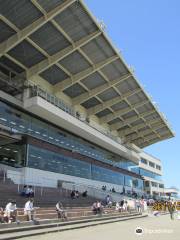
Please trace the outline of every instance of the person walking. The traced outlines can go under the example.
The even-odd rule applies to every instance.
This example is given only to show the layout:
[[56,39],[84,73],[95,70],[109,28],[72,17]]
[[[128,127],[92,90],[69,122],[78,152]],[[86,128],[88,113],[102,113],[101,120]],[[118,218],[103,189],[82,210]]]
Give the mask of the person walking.
[[170,204],[168,206],[168,212],[169,210],[171,220],[174,220],[175,206],[172,201],[171,203],[170,201]]

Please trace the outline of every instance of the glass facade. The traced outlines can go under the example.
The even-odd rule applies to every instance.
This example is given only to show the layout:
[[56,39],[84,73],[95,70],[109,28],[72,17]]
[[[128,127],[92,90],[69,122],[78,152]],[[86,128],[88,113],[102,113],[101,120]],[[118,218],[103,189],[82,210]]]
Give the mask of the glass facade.
[[18,110],[0,101],[0,123],[7,126],[11,128],[13,132],[25,133],[26,134],[45,141],[72,151],[78,152],[81,154],[100,161],[105,162],[113,166],[119,167],[139,174],[139,170],[138,165],[124,158],[112,153],[98,147],[84,140],[74,136],[47,123],[29,115]]
[[111,183],[119,185],[124,185],[131,187],[137,188],[143,190],[143,180],[131,177],[118,172],[116,172],[106,168],[98,166],[94,164],[85,162],[69,157],[44,149],[38,147],[33,145],[28,145],[28,159],[27,166],[33,168],[54,172],[73,176],[95,180],[105,182]]
[[[105,167],[101,167],[93,163],[86,162],[82,160],[71,158],[55,152],[33,145],[21,145],[11,144],[11,146],[0,147],[0,162],[17,167],[27,166],[33,168],[80,177],[105,182],[107,182],[119,185],[124,185],[136,188],[143,189],[143,180],[129,176],[116,171],[111,170]],[[127,170],[139,174],[139,167],[134,163],[117,155],[107,151],[82,139],[53,126],[37,118],[16,109],[5,103],[0,101],[0,124],[10,127],[12,132],[29,135],[33,137],[63,148],[72,152],[76,152],[84,156],[90,157],[92,159],[106,163],[114,167],[126,169]],[[25,151],[26,147],[28,151]],[[25,158],[27,153],[27,159]]]
[[79,160],[64,156],[60,154],[44,149],[32,145],[28,145],[28,157],[27,166],[33,168],[64,174],[69,175],[86,178],[91,178],[91,165],[88,163]]
[[143,180],[138,179],[131,176],[126,176],[125,179],[125,186],[131,187],[132,188],[136,188],[143,189]]
[[8,144],[6,145],[0,146],[0,163],[4,164],[18,168],[24,166],[25,166],[26,152],[26,147],[25,145],[15,144]]
[[145,176],[158,180],[162,180],[161,175],[159,175],[150,171],[140,168],[139,170],[139,174],[143,176]]

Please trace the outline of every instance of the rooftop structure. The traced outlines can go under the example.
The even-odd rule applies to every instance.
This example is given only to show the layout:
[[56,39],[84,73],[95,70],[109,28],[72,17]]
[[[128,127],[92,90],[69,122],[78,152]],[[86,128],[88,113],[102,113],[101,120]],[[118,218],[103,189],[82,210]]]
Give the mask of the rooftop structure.
[[84,4],[83,1],[69,0],[44,1],[40,0],[26,1],[13,0],[15,1],[1,1],[1,18],[0,25],[1,29],[0,50],[0,61],[1,75],[0,79],[1,89],[13,95],[19,94],[28,81],[38,84],[55,95],[60,95],[67,96],[69,101],[73,107],[80,106],[85,110],[87,117],[96,117],[101,125],[106,125],[111,132],[115,132],[125,143],[132,143],[141,148],[148,146],[154,143],[173,137],[174,135],[166,120],[153,103],[150,97],[144,90],[138,81],[133,71],[127,66],[118,50],[113,45],[111,41],[107,36],[102,25],[98,23]]

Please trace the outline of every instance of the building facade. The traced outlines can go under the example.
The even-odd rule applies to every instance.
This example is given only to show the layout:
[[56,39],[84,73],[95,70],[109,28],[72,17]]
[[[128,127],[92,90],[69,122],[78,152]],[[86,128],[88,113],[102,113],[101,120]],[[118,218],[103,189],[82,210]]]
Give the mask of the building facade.
[[[71,182],[78,180],[77,182],[96,186],[98,180],[100,188],[106,182],[110,187],[117,185],[118,191],[122,190],[122,186],[124,186],[128,189],[134,188],[138,191],[143,191],[143,181],[138,170],[138,164],[124,157],[109,151],[60,128],[49,122],[27,112],[23,109],[8,103],[7,100],[0,102],[0,119],[2,131],[12,137],[7,144],[3,144],[0,148],[0,158],[1,164],[10,166],[16,169],[20,169],[19,174],[21,173],[21,179],[24,177],[27,181],[35,184],[38,183],[42,186],[44,181],[42,175],[48,171],[50,180],[49,186],[57,186],[57,181],[64,180]],[[22,175],[30,171],[32,175],[28,181],[28,175]],[[13,135],[18,135],[19,139],[13,139]],[[58,178],[53,177],[54,173],[57,173]],[[36,172],[32,173],[35,168]]]
[[149,154],[145,152],[140,153],[141,159],[139,163],[139,172],[142,177],[143,175],[144,181],[144,190],[147,196],[158,197],[162,197],[165,195],[163,179],[162,178],[163,173],[162,168],[162,164],[160,160]]
[[165,188],[165,192],[164,190],[166,198],[174,200],[180,200],[179,189],[177,189],[177,188],[172,186],[173,187],[168,188]]
[[[109,190],[113,187],[118,191],[135,191],[142,194],[144,190],[142,176],[146,175],[145,171],[152,171],[139,165],[142,149],[147,146],[175,136],[164,117],[154,104],[122,57],[114,46],[102,27],[81,0],[32,1],[23,1],[15,0],[8,2],[4,0],[1,4],[1,25],[2,33],[0,41],[0,156],[1,168],[6,169],[9,177],[16,183],[56,187],[60,181],[95,186],[100,188],[105,184]],[[153,174],[161,175],[161,169],[155,168]],[[154,179],[151,184],[156,184]],[[156,191],[147,190],[151,193]],[[153,175],[152,179],[158,177]]]

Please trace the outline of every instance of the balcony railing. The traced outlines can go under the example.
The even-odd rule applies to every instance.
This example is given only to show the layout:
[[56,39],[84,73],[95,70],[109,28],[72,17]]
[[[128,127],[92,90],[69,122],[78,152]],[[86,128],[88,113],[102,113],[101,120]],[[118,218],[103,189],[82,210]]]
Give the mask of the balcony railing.
[[55,106],[68,113],[79,120],[83,122],[89,126],[93,128],[104,135],[110,138],[116,142],[120,144],[122,144],[119,138],[113,135],[108,131],[102,131],[94,126],[91,125],[88,118],[77,111],[75,111],[75,109],[64,101],[58,97],[54,96],[54,95],[49,93],[38,86],[31,86],[30,89],[30,97],[33,97],[38,96],[49,102]]

